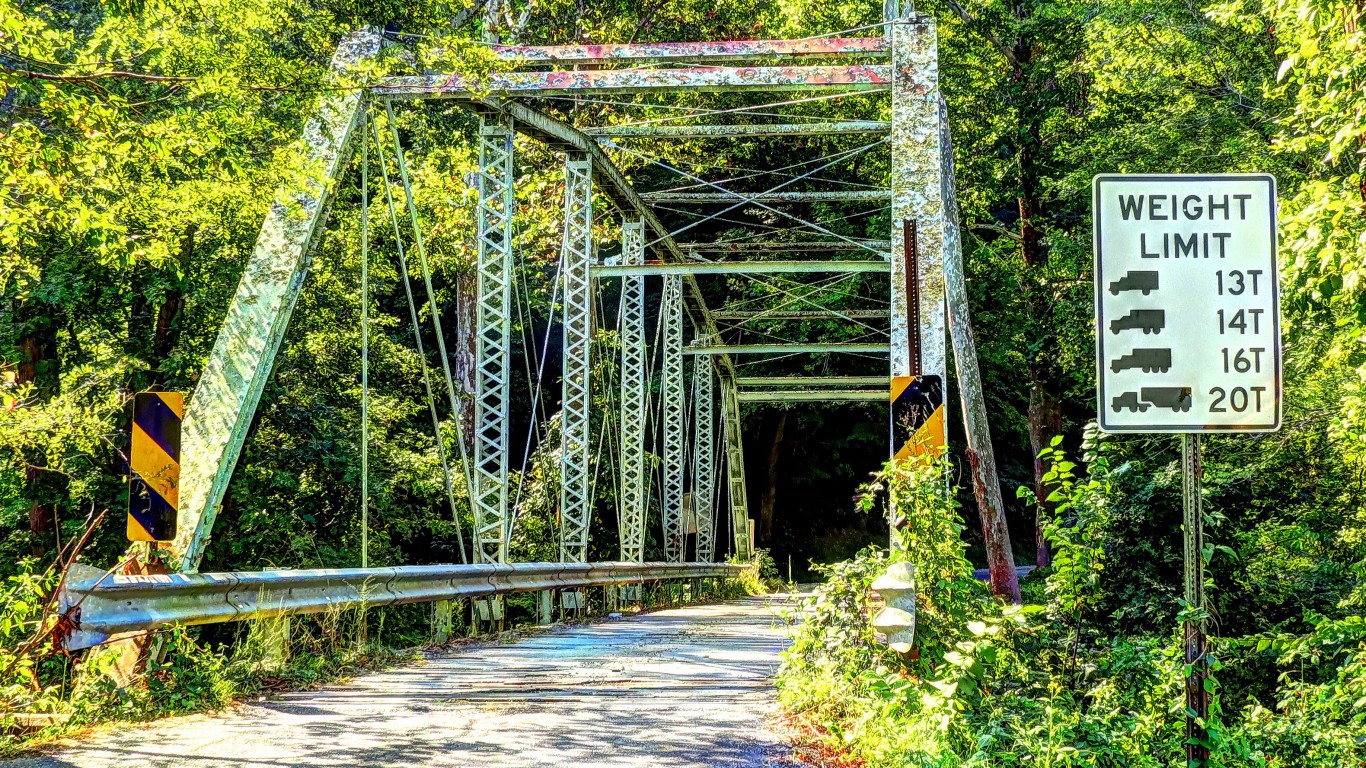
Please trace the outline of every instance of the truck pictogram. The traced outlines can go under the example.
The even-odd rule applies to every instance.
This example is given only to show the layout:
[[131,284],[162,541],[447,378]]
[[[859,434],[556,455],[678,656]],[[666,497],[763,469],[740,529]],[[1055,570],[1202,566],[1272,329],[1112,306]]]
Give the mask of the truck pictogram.
[[1190,410],[1193,404],[1192,387],[1141,387],[1141,398],[1154,406],[1170,409],[1177,412],[1185,412]]
[[1130,391],[1112,398],[1112,409],[1117,413],[1127,408],[1131,412],[1145,412],[1151,407],[1149,404],[1141,402],[1138,398],[1138,393]]
[[1127,369],[1140,369],[1144,372],[1166,372],[1170,370],[1172,363],[1172,350],[1168,348],[1135,348],[1131,353],[1112,361],[1110,367],[1115,374]]
[[1120,292],[1136,290],[1141,291],[1145,297],[1159,288],[1159,271],[1128,271],[1123,277],[1109,284],[1109,292],[1116,297]]
[[1165,326],[1165,310],[1144,310],[1133,310],[1124,317],[1112,321],[1110,325],[1112,333],[1117,334],[1124,330],[1141,329],[1145,335],[1160,333]]

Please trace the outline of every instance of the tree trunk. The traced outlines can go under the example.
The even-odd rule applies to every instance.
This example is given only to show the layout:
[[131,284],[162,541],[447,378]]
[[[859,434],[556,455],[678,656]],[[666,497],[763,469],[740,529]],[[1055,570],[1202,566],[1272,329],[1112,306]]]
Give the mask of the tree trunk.
[[[16,313],[17,326],[21,329],[18,341],[19,358],[16,368],[16,385],[32,384],[39,398],[46,400],[59,393],[60,362],[58,354],[56,311],[47,305],[29,301],[20,304]],[[49,483],[45,451],[25,449],[23,457],[27,465],[25,476],[25,495],[30,502],[29,529],[33,536],[29,550],[34,557],[41,557],[46,551],[46,535],[53,523],[53,510],[44,503]]]
[[760,539],[766,544],[771,542],[772,536],[778,478],[778,466],[785,437],[785,430],[789,414],[785,411],[780,414],[768,456],[766,485],[761,498],[760,517]]
[[990,435],[989,417],[982,388],[969,306],[963,262],[951,138],[946,104],[941,96],[939,107],[941,144],[943,157],[943,197],[945,220],[944,265],[948,324],[956,366],[974,492],[978,506],[993,594],[1018,605],[1022,600]]
[[464,436],[467,451],[473,456],[475,421],[475,399],[477,391],[477,341],[478,297],[477,274],[473,269],[459,272],[456,278],[457,299],[456,318],[456,336],[454,346],[454,376],[461,395],[459,402],[461,430]]

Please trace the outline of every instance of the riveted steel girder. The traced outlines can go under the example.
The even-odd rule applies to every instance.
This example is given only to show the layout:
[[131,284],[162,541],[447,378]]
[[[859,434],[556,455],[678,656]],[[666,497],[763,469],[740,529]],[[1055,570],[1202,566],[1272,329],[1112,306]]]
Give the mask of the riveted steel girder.
[[[322,91],[317,113],[306,121],[302,138],[290,149],[301,161],[302,175],[295,174],[277,194],[267,214],[220,331],[185,413],[182,441],[178,531],[171,550],[178,556],[180,571],[195,572],[210,538],[218,509],[231,478],[307,272],[309,251],[315,235],[326,219],[332,184],[346,166],[348,142],[362,112],[362,92],[346,87]],[[379,53],[383,41],[379,28],[368,28],[343,37],[331,61],[332,80],[339,82]]]
[[[892,96],[891,167],[892,319],[891,373],[895,376],[927,374],[942,376],[946,375],[945,290],[943,269],[944,225],[936,22],[931,17],[919,16],[890,22],[895,76]],[[909,261],[906,246],[912,230],[918,266],[917,280],[919,299],[919,355],[913,354],[908,285],[906,275]],[[913,369],[916,356],[920,361],[919,371]]]
[[694,364],[694,450],[693,454],[694,480],[693,505],[697,528],[696,559],[701,562],[710,562],[714,559],[715,543],[715,508],[714,401],[714,367],[709,359],[699,359]]
[[797,273],[877,273],[890,274],[891,266],[889,262],[881,260],[845,260],[841,261],[809,261],[691,262],[679,264],[664,264],[660,263],[635,265],[620,264],[608,265],[593,265],[592,276],[600,278],[630,275],[719,275]]
[[590,136],[614,138],[716,138],[759,137],[876,134],[888,133],[890,123],[881,121],[834,121],[819,123],[718,124],[677,125],[655,124],[609,126],[585,128],[584,132]]
[[850,190],[829,192],[759,192],[755,193],[735,192],[700,193],[674,192],[649,192],[641,194],[642,199],[651,204],[670,203],[706,204],[721,203],[733,203],[742,201],[784,203],[823,202],[876,202],[891,200],[891,190]]
[[473,502],[476,562],[501,563],[507,561],[508,531],[508,432],[511,378],[510,324],[511,289],[514,272],[512,248],[512,217],[514,209],[513,128],[511,119],[497,112],[481,117],[479,134],[478,197],[476,224],[478,255],[476,336],[476,380]]
[[794,90],[833,89],[853,91],[888,88],[892,72],[888,65],[847,65],[840,66],[709,67],[668,69],[631,69],[496,73],[481,78],[454,74],[386,77],[370,87],[373,94],[382,98],[405,99],[471,99],[481,94],[554,96],[590,93],[659,93],[676,91],[721,92],[760,90],[765,92]]
[[667,562],[681,562],[684,553],[683,503],[685,460],[684,451],[685,439],[682,288],[680,276],[669,275],[664,278],[664,287],[660,311],[663,315],[662,411],[663,443],[663,478],[662,521],[665,557]]
[[776,343],[772,344],[695,345],[684,348],[684,354],[693,355],[753,354],[834,353],[877,353],[886,354],[890,351],[888,343]]
[[860,38],[824,37],[793,40],[747,40],[725,41],[612,44],[568,46],[494,46],[493,50],[500,59],[526,63],[598,64],[616,62],[636,64],[652,62],[683,62],[692,61],[713,63],[769,57],[830,56],[886,59],[890,55],[886,38]]
[[592,509],[590,439],[592,302],[592,282],[589,275],[589,265],[593,258],[592,161],[581,156],[566,161],[565,223],[562,252],[563,308],[563,351],[561,429],[561,538],[560,559],[565,562],[585,563]]
[[[622,346],[620,427],[621,489],[619,524],[622,561],[643,562],[646,511],[647,505],[645,441],[647,429],[647,405],[649,382],[647,370],[647,355],[644,278],[636,275],[622,277],[621,342]],[[644,238],[644,222],[637,218],[624,221],[622,227],[622,261],[627,264],[639,264],[643,261]]]

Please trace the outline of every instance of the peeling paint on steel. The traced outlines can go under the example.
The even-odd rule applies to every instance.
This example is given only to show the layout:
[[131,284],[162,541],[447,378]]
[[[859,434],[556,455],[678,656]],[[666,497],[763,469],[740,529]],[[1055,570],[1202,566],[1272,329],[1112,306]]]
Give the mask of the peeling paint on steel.
[[893,70],[891,147],[892,163],[891,243],[892,247],[892,337],[891,370],[893,376],[911,375],[910,339],[905,276],[906,258],[903,228],[907,220],[916,221],[920,274],[921,360],[924,374],[946,375],[946,359],[943,256],[945,222],[942,201],[942,173],[938,102],[939,98],[936,26],[929,16],[893,21]]
[[[269,210],[222,327],[187,410],[183,429],[180,519],[173,547],[183,571],[195,571],[210,535],[216,513],[234,469],[254,413],[285,332],[307,270],[309,249],[315,233],[324,221],[332,185],[345,164],[347,143],[359,117],[362,92],[353,88],[330,92],[320,100],[318,112],[306,122],[302,140],[293,148],[293,156],[302,159],[302,175],[279,191]],[[344,36],[331,62],[334,79],[356,70],[360,63],[377,55],[383,42],[380,30],[369,28]]]
[[819,123],[666,125],[653,124],[592,127],[583,129],[586,134],[597,137],[645,138],[712,138],[798,136],[859,134],[886,134],[890,127],[890,122],[854,120]]
[[651,203],[727,203],[739,201],[766,202],[875,202],[891,200],[891,190],[858,190],[854,191],[822,192],[759,192],[755,193],[735,192],[705,193],[653,192],[641,193],[641,199]]
[[514,94],[565,95],[590,91],[596,93],[623,93],[685,91],[720,92],[758,89],[767,91],[841,88],[853,91],[883,88],[891,84],[891,68],[888,64],[850,66],[712,67],[669,69],[632,69],[499,73],[480,79],[456,74],[388,77],[371,86],[371,91],[377,96],[387,98],[473,98],[477,94]]
[[886,58],[889,49],[885,38],[849,38],[828,37],[796,40],[754,40],[566,46],[496,46],[492,49],[501,59],[531,63],[552,62],[581,63],[598,63],[623,60],[635,63],[648,61],[731,60],[771,56],[860,56]]

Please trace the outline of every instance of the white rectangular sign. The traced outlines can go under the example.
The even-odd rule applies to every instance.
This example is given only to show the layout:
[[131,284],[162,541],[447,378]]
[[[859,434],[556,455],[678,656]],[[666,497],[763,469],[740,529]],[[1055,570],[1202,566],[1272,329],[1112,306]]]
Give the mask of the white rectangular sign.
[[1281,421],[1281,356],[1276,238],[1276,183],[1271,175],[1140,175],[1102,174],[1093,180],[1099,425],[1107,432],[1161,432],[1276,431]]

